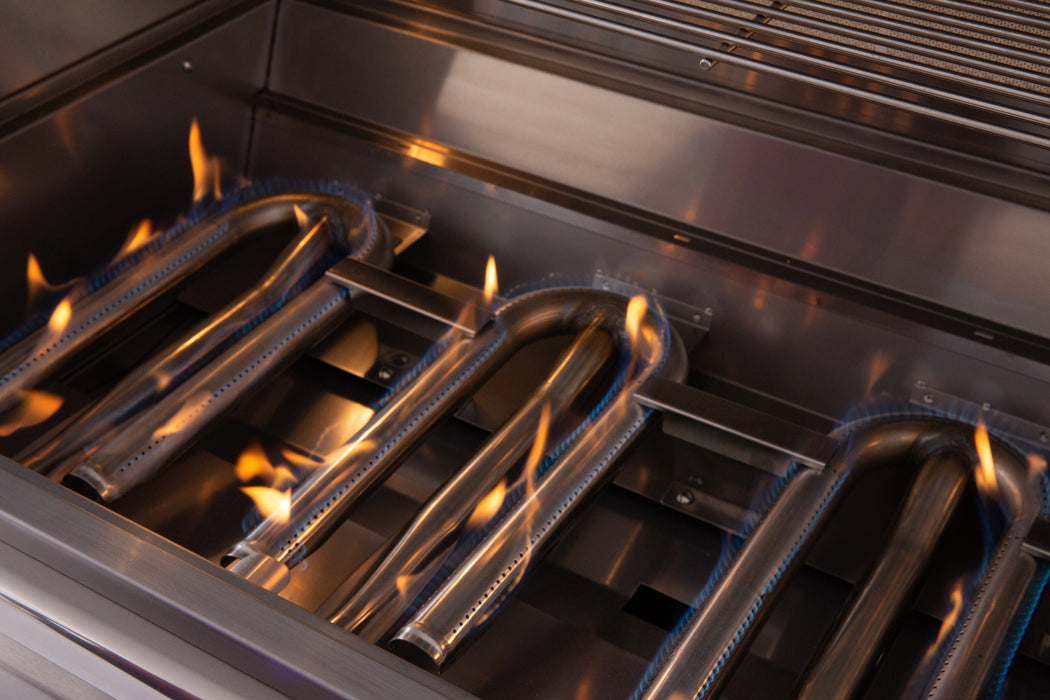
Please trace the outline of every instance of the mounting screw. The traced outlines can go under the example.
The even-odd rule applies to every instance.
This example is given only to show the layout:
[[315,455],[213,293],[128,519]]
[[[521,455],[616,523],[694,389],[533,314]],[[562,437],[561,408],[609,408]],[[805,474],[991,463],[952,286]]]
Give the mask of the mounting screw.
[[699,68],[704,71],[708,71],[712,68],[714,64],[712,60],[705,57],[700,59],[699,64]]
[[923,395],[923,401],[927,404],[932,404],[934,401],[934,395],[931,393],[927,393]]
[[687,489],[683,489],[676,494],[675,499],[678,504],[683,505],[689,505],[694,504],[695,498],[692,492]]
[[610,289],[610,285],[608,281],[603,281],[601,286],[603,290],[607,291]]
[[1040,433],[1039,437],[1039,441],[1044,444],[1050,443],[1050,436],[1045,431]]
[[194,68],[193,64],[191,60],[187,58],[182,61],[181,66],[183,72],[187,73],[191,73]]
[[700,323],[702,319],[702,314],[698,312],[696,312],[692,314],[692,321],[695,323]]
[[983,411],[989,411],[992,409],[992,405],[988,402],[983,402],[985,403],[982,403],[981,407]]
[[926,382],[923,380],[918,380],[916,383],[916,387],[922,389],[926,387]]
[[393,370],[387,367],[381,367],[377,373],[377,377],[382,381],[389,381],[393,378],[394,374]]

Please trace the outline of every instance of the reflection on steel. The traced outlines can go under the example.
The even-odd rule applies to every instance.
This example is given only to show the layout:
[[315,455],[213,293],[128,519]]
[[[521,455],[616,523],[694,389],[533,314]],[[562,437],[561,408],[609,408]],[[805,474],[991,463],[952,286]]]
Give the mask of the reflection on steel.
[[959,454],[961,446],[947,445],[946,450],[928,458],[917,476],[887,544],[875,568],[860,587],[848,606],[844,617],[804,677],[798,697],[815,700],[832,697],[853,697],[872,669],[895,621],[906,608],[934,549],[961,497],[969,474],[975,466],[975,455]]
[[338,263],[326,274],[332,281],[349,288],[358,289],[405,307],[451,326],[471,337],[476,335],[484,313],[469,301],[454,298],[361,261],[347,258]]
[[347,254],[364,257],[380,256],[385,247],[378,244],[374,215],[367,200],[348,189],[339,195],[296,193],[271,196],[265,202],[275,222],[295,223],[293,203],[319,223],[305,227],[279,255],[277,261],[257,285],[135,370],[73,424],[57,436],[47,435],[41,445],[18,457],[21,463],[42,472],[57,470],[53,475],[60,477],[67,471],[61,465],[91,452],[121,425],[171,392],[196,371],[246,334],[265,332],[265,320],[319,276],[331,261]]
[[[850,448],[842,450],[823,472],[802,470],[793,477],[707,597],[678,634],[673,645],[644,678],[639,696],[649,699],[668,697],[678,693],[685,697],[716,695],[740,659],[781,591],[801,565],[809,549],[855,476],[887,462],[898,462],[921,455],[927,440],[945,439],[944,423],[914,421],[879,424],[854,437]],[[937,697],[975,697],[981,688],[1021,596],[1011,600],[1006,597],[1026,588],[1035,568],[1031,557],[1021,552],[1022,537],[1036,517],[1043,500],[1041,489],[1015,454],[995,444],[994,460],[1002,505],[1010,524],[1000,539],[990,565],[966,613],[960,616],[952,642],[952,651],[936,674],[931,690]],[[969,438],[969,431],[959,428],[954,440],[961,443]]]
[[[587,288],[554,288],[526,294],[503,306],[490,323],[474,340],[455,334],[446,339],[443,352],[404,388],[392,396],[363,429],[335,453],[292,493],[290,522],[267,519],[230,550],[225,559],[235,573],[240,571],[237,560],[253,554],[264,554],[289,567],[326,538],[352,504],[390,473],[444,416],[448,416],[516,352],[530,342],[550,335],[580,333],[596,322],[621,336],[627,299],[620,296]],[[676,377],[684,368],[684,352],[662,315],[648,314],[645,329],[657,338],[659,357],[670,352],[668,373]],[[652,374],[651,366],[643,375]]]
[[71,306],[69,320],[60,332],[51,332],[47,326],[30,332],[0,357],[0,408],[10,406],[24,390],[37,386],[51,376],[79,351],[134,312],[243,239],[287,219],[293,204],[300,204],[315,212],[317,205],[342,219],[342,188],[328,186],[291,188],[278,181],[232,193],[220,202],[166,231],[141,248],[117,260],[105,269],[80,281],[67,298]]
[[[635,396],[640,404],[683,418],[691,423],[710,428],[761,449],[789,457],[796,462],[811,468],[823,469],[834,453],[838,443],[833,439],[751,408],[681,384],[654,377],[639,388]],[[730,455],[757,467],[756,461],[734,453]]]
[[681,382],[687,368],[681,340],[658,327],[667,323],[662,314],[660,319],[646,318],[656,332],[642,334],[650,346],[641,348],[637,372],[625,378],[625,383],[608,406],[540,479],[502,518],[390,642],[394,650],[417,663],[437,671],[462,641],[498,611],[499,603],[517,587],[531,564],[574,512],[612,476],[614,464],[652,412],[634,402],[633,393],[648,378],[658,375]]
[[598,379],[614,352],[613,339],[604,328],[593,326],[581,334],[562,356],[548,379],[528,400],[486,443],[477,454],[434,495],[412,522],[392,544],[382,561],[373,569],[364,583],[332,618],[333,622],[375,643],[388,633],[411,601],[430,579],[441,560],[438,556],[467,519],[476,503],[497,484],[506,473],[524,454],[535,436],[543,407],[549,406],[553,423],[573,408],[583,393]]
[[212,421],[219,417],[246,391],[309,347],[348,316],[351,310],[348,291],[322,280],[301,293],[270,318],[265,325],[231,348],[154,406],[123,425],[118,433],[89,456],[61,465],[52,472],[57,477],[68,471],[63,483],[87,496],[106,502],[113,501],[169,463]]

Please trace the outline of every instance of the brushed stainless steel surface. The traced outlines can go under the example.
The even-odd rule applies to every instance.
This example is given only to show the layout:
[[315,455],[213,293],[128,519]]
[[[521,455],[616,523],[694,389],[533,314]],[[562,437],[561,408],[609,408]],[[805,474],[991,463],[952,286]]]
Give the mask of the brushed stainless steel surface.
[[[475,300],[454,298],[431,288],[397,276],[364,262],[352,259],[344,259],[333,266],[325,275],[337,284],[364,292],[406,307],[411,310],[450,326],[468,337],[474,337],[485,320],[485,310],[478,306]],[[467,312],[468,307],[473,311]]]
[[878,660],[878,653],[886,644],[886,637],[908,605],[938,541],[960,501],[969,474],[975,465],[953,453],[930,456],[920,470],[911,488],[885,548],[873,570],[860,585],[832,634],[803,678],[797,697],[814,700],[832,697],[854,697]]
[[[74,98],[55,105],[47,94],[41,106],[2,104],[19,116],[0,116],[0,230],[5,231],[0,262],[4,295],[8,301],[0,312],[0,328],[13,329],[26,310],[25,267],[28,254],[35,251],[45,275],[53,284],[63,283],[109,262],[124,242],[131,227],[146,216],[158,221],[184,210],[191,199],[192,181],[186,146],[186,134],[193,116],[199,116],[205,147],[228,158],[227,172],[239,169],[248,146],[252,110],[245,102],[263,84],[274,5],[240,2],[226,24],[214,25],[217,4],[230,11],[231,4],[224,1],[194,6],[211,19],[200,27],[200,16],[191,23],[202,35],[176,22],[184,44],[172,44],[168,26],[161,33],[165,43],[137,47],[142,59],[130,65],[96,67],[102,76],[76,77]],[[195,69],[187,74],[180,65],[187,56],[193,57]]]
[[109,0],[88,5],[74,1],[49,3],[46,8],[31,0],[9,0],[0,9],[0,99],[117,42],[194,4],[196,0],[148,0],[129,4],[118,0]]
[[92,640],[142,662],[137,664],[206,697],[223,695],[220,685],[251,696],[268,692],[265,685],[280,694],[298,697],[470,697],[440,680],[425,674],[280,599],[245,583],[193,554],[7,460],[0,460],[0,539],[3,553],[13,552],[20,564],[4,558],[5,593]]
[[[683,417],[688,421],[714,428],[717,432],[724,432],[749,444],[754,444],[786,456],[795,462],[811,468],[823,469],[832,457],[838,446],[837,442],[829,437],[751,409],[677,383],[654,377],[642,385],[636,393],[636,399],[641,405]],[[733,456],[747,463],[752,463],[739,457],[739,450],[734,450]],[[757,467],[766,464],[766,460],[759,458],[760,464],[751,464]]]
[[521,407],[449,481],[427,502],[408,527],[388,546],[380,559],[349,598],[330,619],[335,623],[375,643],[389,633],[403,613],[406,605],[418,595],[442,563],[439,555],[476,509],[478,504],[525,454],[536,438],[542,416],[557,426],[579,410],[580,395],[597,382],[615,350],[613,339],[604,329],[595,326],[585,330],[560,357],[552,373]]
[[[282,9],[271,83],[273,91],[413,135],[422,161],[445,163],[444,149],[461,149],[507,167],[690,225],[694,235],[714,235],[756,246],[787,265],[814,266],[827,274],[841,274],[956,311],[963,311],[1044,338],[1050,333],[1040,279],[1048,213],[770,136],[584,82],[392,29],[327,9],[292,3]],[[340,63],[360,72],[356,79],[325,75],[322,56],[293,49],[308,38],[338,47]],[[370,81],[371,57],[381,54],[414,58],[384,63],[390,81]],[[357,36],[356,42],[340,42],[336,36]],[[391,99],[389,85],[397,85],[398,100]]]
[[[754,270],[755,261],[733,257],[699,245],[675,229],[643,232],[652,219],[614,217],[606,211],[586,211],[586,201],[574,200],[561,206],[516,192],[509,183],[495,184],[427,164],[400,150],[381,149],[352,135],[329,131],[308,122],[269,111],[261,114],[253,175],[288,172],[354,180],[429,210],[442,227],[430,233],[432,243],[407,256],[428,269],[458,279],[469,279],[483,268],[486,254],[495,254],[504,286],[526,283],[551,272],[590,279],[595,266],[696,306],[716,309],[714,329],[691,354],[691,363],[706,375],[803,407],[828,419],[826,425],[863,408],[865,402],[882,395],[906,397],[918,381],[978,402],[988,401],[998,409],[1037,423],[1050,424],[1050,409],[1040,397],[1050,391],[1050,373],[1044,363],[1009,354],[974,337],[977,326],[962,326],[957,335],[928,327],[926,318],[908,316],[883,297],[869,304],[853,298],[848,290],[820,288],[818,280],[785,278],[786,270]],[[749,201],[740,203],[740,211],[757,209]],[[786,228],[802,219],[792,218],[783,222]]]

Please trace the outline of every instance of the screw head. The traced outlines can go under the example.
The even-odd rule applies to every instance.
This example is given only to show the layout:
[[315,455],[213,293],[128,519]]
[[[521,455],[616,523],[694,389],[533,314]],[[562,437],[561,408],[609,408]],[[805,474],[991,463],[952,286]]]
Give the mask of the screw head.
[[927,404],[932,404],[934,400],[934,397],[932,393],[927,393],[923,395],[923,401]]
[[695,502],[695,497],[691,491],[687,489],[683,489],[675,495],[676,502],[681,505],[690,505]]
[[377,377],[382,381],[388,381],[392,379],[394,375],[393,370],[387,367],[381,367],[377,373]]
[[699,60],[699,68],[704,71],[710,70],[714,64],[712,60],[708,58],[704,57]]
[[698,323],[702,320],[702,315],[698,312],[692,314],[692,318],[693,322]]
[[985,403],[982,403],[981,407],[983,411],[989,411],[992,409],[992,405],[988,402],[983,402]]
[[1050,435],[1045,431],[1040,433],[1039,437],[1039,441],[1044,444],[1050,443]]
[[194,68],[193,64],[191,60],[187,58],[183,60],[181,64],[181,68],[183,72],[188,73],[192,72]]

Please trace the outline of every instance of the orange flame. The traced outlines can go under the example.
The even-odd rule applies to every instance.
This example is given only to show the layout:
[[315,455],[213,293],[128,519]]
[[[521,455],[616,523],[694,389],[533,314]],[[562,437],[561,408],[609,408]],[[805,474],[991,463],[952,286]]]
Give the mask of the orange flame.
[[238,479],[244,483],[258,477],[263,478],[268,482],[272,480],[274,468],[259,443],[253,443],[239,455],[235,467],[235,472]]
[[58,288],[47,280],[37,259],[33,253],[29,253],[27,264],[27,280],[29,305],[33,306],[39,297],[54,291]]
[[315,469],[320,466],[322,462],[309,456],[300,454],[284,447],[281,451],[281,456],[284,461],[290,465],[301,469],[308,470]]
[[259,486],[240,487],[241,491],[251,498],[261,515],[265,518],[273,518],[285,523],[290,518],[291,490],[283,491],[274,488]]
[[154,235],[151,222],[148,218],[144,218],[130,233],[127,239],[116,256],[117,260],[133,253],[150,242]]
[[979,419],[975,430],[974,439],[976,449],[979,459],[979,466],[975,474],[976,484],[979,491],[984,497],[996,497],[998,493],[997,481],[989,437],[984,425],[983,419]]
[[494,257],[490,255],[487,260],[483,295],[484,309],[490,309],[495,298],[498,292],[498,285],[496,265]]
[[72,303],[67,299],[63,299],[56,307],[53,311],[49,319],[47,327],[51,337],[56,337],[62,334],[67,326],[72,316]]
[[938,636],[934,644],[933,649],[938,648],[947,636],[956,623],[962,611],[964,601],[963,598],[963,582],[960,580],[953,589],[950,597],[952,608],[943,620]]
[[20,401],[7,414],[0,423],[0,437],[6,437],[23,428],[33,426],[43,422],[53,416],[63,405],[64,400],[61,396],[38,390],[26,390],[19,393]]
[[220,162],[218,158],[207,154],[203,146],[198,122],[195,117],[191,123],[189,135],[189,150],[194,182],[193,202],[200,202],[211,192],[215,199],[221,199],[220,176]]
[[478,503],[468,521],[466,527],[471,528],[477,528],[482,526],[495,516],[503,504],[506,493],[506,487],[504,482],[501,480],[493,490]]
[[869,362],[866,388],[864,392],[865,396],[870,396],[876,384],[885,374],[893,364],[895,359],[892,353],[879,349],[874,352]]
[[410,574],[403,574],[396,577],[395,584],[400,598],[404,599],[407,595],[411,581],[416,577]]

